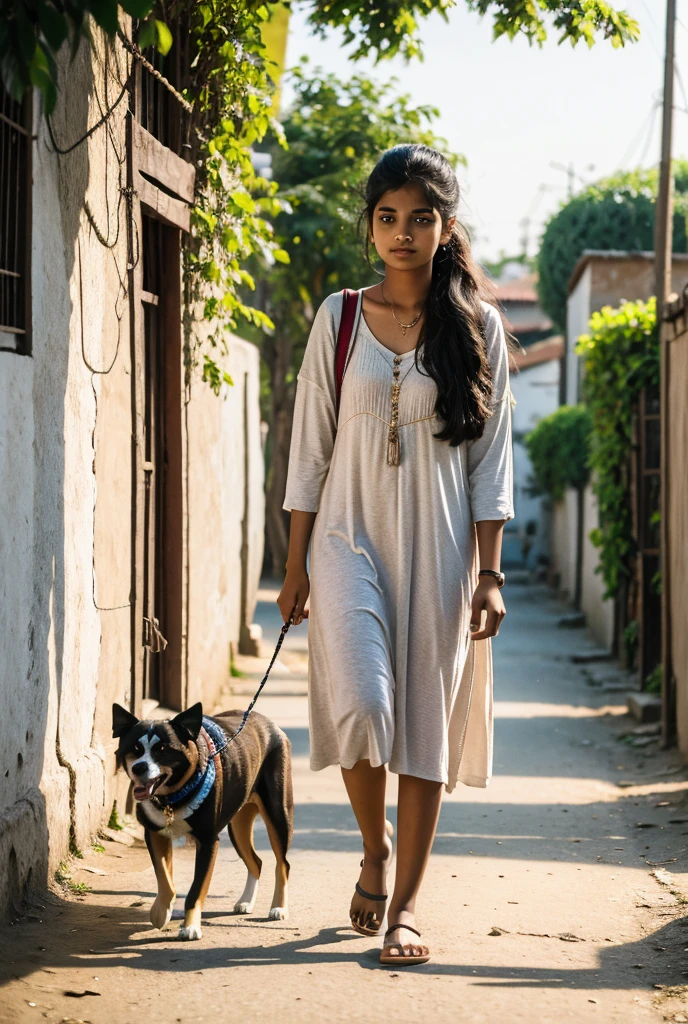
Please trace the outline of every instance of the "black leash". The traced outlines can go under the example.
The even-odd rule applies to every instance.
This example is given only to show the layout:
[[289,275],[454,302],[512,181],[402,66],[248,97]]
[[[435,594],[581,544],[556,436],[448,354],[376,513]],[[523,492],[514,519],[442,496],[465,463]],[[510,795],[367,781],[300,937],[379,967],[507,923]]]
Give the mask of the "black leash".
[[244,714],[238,730],[228,739],[227,746],[236,739],[243,729],[268,679],[269,674],[277,657],[287,632],[292,622],[292,618],[296,608],[296,604],[290,614],[289,618],[283,625],[271,660],[264,676],[256,692]]

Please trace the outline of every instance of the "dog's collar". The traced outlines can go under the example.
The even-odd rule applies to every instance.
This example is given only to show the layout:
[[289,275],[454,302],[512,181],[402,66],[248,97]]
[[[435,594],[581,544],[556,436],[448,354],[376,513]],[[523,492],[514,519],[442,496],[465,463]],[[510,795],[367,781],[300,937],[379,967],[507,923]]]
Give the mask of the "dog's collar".
[[187,807],[192,811],[196,810],[204,801],[212,788],[216,778],[216,769],[215,758],[228,744],[227,734],[210,718],[203,716],[202,723],[202,731],[208,750],[207,760],[205,766],[198,769],[182,788],[168,795],[155,796],[151,799],[162,809],[175,807],[188,799]]

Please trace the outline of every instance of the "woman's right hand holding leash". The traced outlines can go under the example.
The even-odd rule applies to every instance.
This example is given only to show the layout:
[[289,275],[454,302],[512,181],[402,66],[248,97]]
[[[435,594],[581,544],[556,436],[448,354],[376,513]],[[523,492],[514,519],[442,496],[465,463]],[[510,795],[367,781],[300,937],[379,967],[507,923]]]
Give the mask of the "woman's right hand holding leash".
[[290,519],[289,548],[286,563],[286,574],[283,586],[277,601],[284,623],[288,622],[294,608],[294,612],[291,620],[294,625],[299,625],[309,614],[305,607],[310,591],[310,583],[306,567],[309,544],[314,524],[316,513],[292,509]]
[[310,590],[309,578],[305,568],[293,569],[288,568],[283,585],[277,600],[278,606],[284,622],[288,621],[293,610],[292,623],[298,626],[304,618],[308,618],[309,613],[305,606]]

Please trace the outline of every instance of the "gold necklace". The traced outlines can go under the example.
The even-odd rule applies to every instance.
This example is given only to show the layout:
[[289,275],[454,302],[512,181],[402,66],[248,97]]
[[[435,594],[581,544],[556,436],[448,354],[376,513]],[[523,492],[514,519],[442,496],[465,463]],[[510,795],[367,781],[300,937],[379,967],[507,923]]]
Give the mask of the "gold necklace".
[[387,464],[391,466],[398,466],[400,462],[400,443],[398,427],[398,415],[399,395],[401,386],[406,377],[413,367],[413,363],[400,382],[399,379],[401,355],[395,355],[394,359],[393,380],[391,393],[392,413],[388,434],[387,459]]
[[415,318],[409,324],[405,324],[399,320],[395,313],[394,304],[390,301],[386,299],[384,292],[384,286],[381,282],[381,291],[383,299],[386,304],[390,306],[394,318],[402,330],[402,335],[406,336],[406,331],[416,325],[422,316],[423,310],[423,306]]

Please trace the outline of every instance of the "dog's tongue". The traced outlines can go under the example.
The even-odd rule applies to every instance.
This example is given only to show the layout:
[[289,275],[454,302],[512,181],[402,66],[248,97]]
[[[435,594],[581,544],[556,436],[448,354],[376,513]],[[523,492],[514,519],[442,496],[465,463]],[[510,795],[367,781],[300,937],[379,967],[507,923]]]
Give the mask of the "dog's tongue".
[[148,783],[134,787],[133,792],[134,799],[138,801],[143,801],[149,799],[153,792],[159,779],[155,779]]

